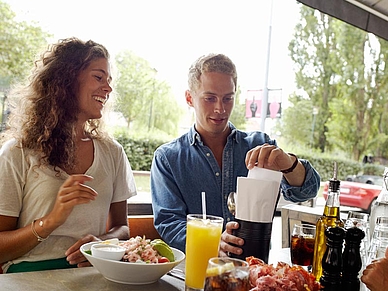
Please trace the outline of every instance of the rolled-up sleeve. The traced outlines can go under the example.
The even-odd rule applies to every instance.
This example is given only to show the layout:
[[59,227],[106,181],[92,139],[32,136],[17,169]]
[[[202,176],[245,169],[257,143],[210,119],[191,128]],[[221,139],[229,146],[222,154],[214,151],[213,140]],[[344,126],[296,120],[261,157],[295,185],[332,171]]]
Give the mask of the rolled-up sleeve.
[[286,200],[294,202],[302,202],[315,197],[317,195],[320,185],[320,176],[316,170],[312,166],[308,160],[299,159],[305,168],[306,174],[305,180],[302,186],[300,187],[291,186],[283,176],[281,184],[281,190]]

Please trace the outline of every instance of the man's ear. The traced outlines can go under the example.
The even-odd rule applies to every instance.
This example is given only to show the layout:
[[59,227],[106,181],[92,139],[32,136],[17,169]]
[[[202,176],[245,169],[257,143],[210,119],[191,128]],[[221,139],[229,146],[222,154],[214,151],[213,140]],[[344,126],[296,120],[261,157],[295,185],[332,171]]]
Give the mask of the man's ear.
[[185,91],[185,96],[187,104],[191,107],[193,107],[193,104],[192,99],[193,99],[191,95],[191,92],[188,90]]

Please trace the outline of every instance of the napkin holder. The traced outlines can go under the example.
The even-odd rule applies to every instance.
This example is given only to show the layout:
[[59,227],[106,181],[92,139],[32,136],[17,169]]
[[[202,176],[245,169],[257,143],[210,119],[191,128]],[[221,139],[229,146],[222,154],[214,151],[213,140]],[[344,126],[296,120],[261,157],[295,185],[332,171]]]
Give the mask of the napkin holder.
[[[239,219],[235,217],[235,221],[239,223],[239,228],[232,230],[232,234],[245,240],[243,246],[237,246],[242,249],[242,253],[239,255],[230,253],[230,257],[241,259],[245,261],[246,257],[253,256],[262,260],[266,263],[268,263],[271,237],[272,233],[272,226],[273,222],[256,222]],[[277,199],[278,200],[280,196],[280,191]],[[273,213],[275,214],[276,206]]]
[[232,234],[245,240],[241,247],[242,251],[241,255],[232,254],[230,256],[244,260],[249,256],[253,256],[262,260],[268,264],[273,218],[276,210],[276,206],[280,196],[280,192],[279,188],[282,175],[283,174],[279,172],[256,167],[248,173],[248,177],[237,177],[236,212],[235,221],[239,223],[239,228],[232,230]]

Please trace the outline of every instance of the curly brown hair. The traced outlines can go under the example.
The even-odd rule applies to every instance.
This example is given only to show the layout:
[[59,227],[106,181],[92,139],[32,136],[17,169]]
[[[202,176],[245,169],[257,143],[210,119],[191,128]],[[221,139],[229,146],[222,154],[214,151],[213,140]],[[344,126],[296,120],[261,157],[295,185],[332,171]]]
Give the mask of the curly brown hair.
[[[10,132],[13,137],[17,139],[22,147],[30,149],[35,153],[41,155],[40,164],[49,164],[55,167],[72,168],[75,163],[74,159],[76,147],[74,139],[79,108],[77,94],[79,85],[78,76],[93,61],[100,58],[109,59],[109,54],[106,48],[100,44],[90,40],[86,42],[74,37],[60,40],[57,44],[51,44],[35,63],[34,68],[28,80],[27,85],[10,93],[19,103],[16,109],[12,111],[10,121],[11,128]],[[106,135],[100,131],[100,120],[90,120],[85,125],[84,132],[92,138],[102,138]]]

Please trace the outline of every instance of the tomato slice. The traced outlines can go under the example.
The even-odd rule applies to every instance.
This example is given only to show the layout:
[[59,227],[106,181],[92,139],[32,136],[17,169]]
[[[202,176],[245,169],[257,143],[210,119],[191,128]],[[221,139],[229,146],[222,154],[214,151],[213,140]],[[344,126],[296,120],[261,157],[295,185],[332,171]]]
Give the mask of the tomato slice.
[[158,259],[158,263],[166,263],[171,262],[165,257],[161,257]]

